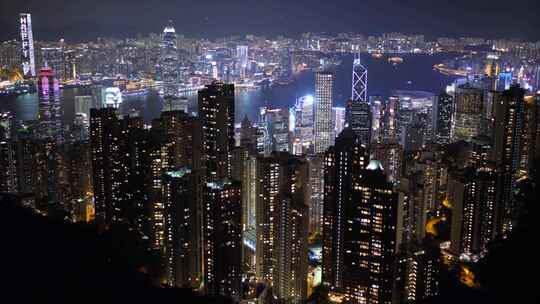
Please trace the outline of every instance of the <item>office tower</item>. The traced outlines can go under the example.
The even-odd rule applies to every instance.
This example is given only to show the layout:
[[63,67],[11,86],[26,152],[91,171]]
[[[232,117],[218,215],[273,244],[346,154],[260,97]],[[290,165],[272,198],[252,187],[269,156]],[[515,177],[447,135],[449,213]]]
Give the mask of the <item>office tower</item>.
[[160,58],[161,78],[163,82],[163,94],[165,98],[175,98],[178,94],[178,88],[179,74],[178,70],[179,66],[176,32],[172,24],[170,24],[164,28],[162,35],[162,42],[160,48]]
[[266,109],[266,120],[268,124],[268,129],[270,133],[272,144],[272,151],[283,152],[288,152],[290,149],[290,140],[289,117],[289,111],[286,109]]
[[371,130],[371,142],[378,143],[382,142],[382,126],[383,124],[382,119],[382,115],[384,104],[384,99],[380,96],[370,96],[370,105],[372,110],[371,113],[372,114],[371,121],[372,125]]
[[468,167],[461,171],[455,171],[450,173],[448,184],[448,198],[453,207],[451,227],[451,240],[450,251],[457,256],[464,259],[471,259],[475,260],[486,248],[487,244],[493,239],[498,232],[496,228],[498,211],[496,207],[497,187],[497,174],[492,164],[486,164],[475,167]]
[[397,299],[398,303],[415,303],[427,300],[436,296],[439,294],[439,282],[440,264],[441,262],[439,249],[435,246],[431,244],[413,244],[398,254],[397,259],[396,273],[397,278],[396,283]]
[[435,100],[433,112],[434,117],[433,120],[434,124],[433,128],[435,137],[434,138],[436,143],[443,144],[447,144],[451,141],[451,136],[452,116],[454,112],[453,108],[454,104],[452,96],[442,91]]
[[399,97],[395,96],[391,96],[383,107],[382,114],[382,121],[381,125],[382,141],[384,143],[398,143],[399,139],[398,128],[399,130],[398,121],[398,116],[400,109],[400,102]]
[[42,68],[39,73],[38,87],[39,105],[39,113],[38,115],[40,123],[40,138],[61,141],[62,139],[62,114],[60,106],[60,90],[58,81],[55,77],[55,74],[53,70],[49,68]]
[[342,132],[346,125],[346,109],[342,107],[332,107],[332,116],[333,134],[334,139],[336,137]]
[[64,55],[64,51],[62,47],[47,47],[45,48],[41,48],[42,56],[43,66],[49,67],[56,72],[56,77],[60,80],[66,80],[66,65]]
[[291,54],[291,48],[287,47],[283,47],[280,52],[281,61],[279,62],[280,72],[279,77],[284,80],[287,81],[291,79],[293,71],[292,57]]
[[9,112],[0,112],[0,192],[17,192],[18,188],[16,166],[16,146],[13,137],[13,118]]
[[322,230],[323,234],[323,282],[337,288],[343,287],[343,269],[344,253],[342,245],[344,244],[344,233],[346,230],[346,216],[345,211],[350,205],[350,196],[353,186],[357,181],[360,176],[360,172],[367,164],[369,156],[359,138],[350,128],[346,128],[336,139],[335,145],[329,148],[324,157],[324,194]]
[[319,156],[315,155],[307,157],[309,168],[309,194],[310,198],[309,213],[309,233],[321,233],[322,229],[323,214],[324,180],[324,172],[323,159]]
[[352,85],[352,89],[351,100],[354,102],[368,102],[367,95],[367,75],[368,71],[366,67],[361,64],[361,58],[360,53],[359,46],[355,46],[353,50],[354,58],[353,57]]
[[387,182],[380,163],[372,160],[367,167],[361,168],[358,161],[352,163],[352,168],[341,160],[352,161],[343,157],[344,153],[335,152],[330,149],[326,155],[329,172],[325,177],[325,186],[327,180],[331,186],[324,187],[329,190],[325,200],[325,216],[323,232],[323,282],[344,293],[347,301],[363,303],[392,303],[394,288],[394,276],[395,254],[400,242],[398,223],[401,213],[399,209],[397,193],[392,190],[392,184]]
[[165,98],[163,101],[163,105],[162,112],[171,111],[177,111],[188,112],[188,102],[189,104],[187,97],[180,97],[178,98]]
[[32,29],[31,14],[24,13],[20,15],[20,26],[21,36],[22,58],[22,69],[24,77],[32,77],[36,76],[35,57],[34,52],[34,48],[33,33]]
[[237,50],[236,48],[237,54],[237,59],[240,77],[243,78],[247,76],[248,68],[248,63],[249,59],[248,54],[249,47],[246,45],[237,45]]
[[293,156],[287,152],[274,153],[269,157],[260,157],[257,162],[258,189],[257,214],[256,275],[258,279],[267,282],[272,288],[274,295],[279,299],[289,299],[296,304],[306,299],[307,287],[307,244],[308,222],[308,163],[302,158]]
[[315,120],[314,133],[315,153],[323,153],[333,142],[332,133],[332,120],[331,118],[333,101],[334,73],[321,71],[315,74],[315,89],[316,93],[315,98]]
[[271,134],[269,128],[268,116],[266,107],[260,107],[259,112],[259,118],[257,130],[257,151],[258,153],[266,156],[270,154],[272,150],[272,139]]
[[223,295],[231,297],[237,302],[241,296],[242,224],[241,183],[227,178],[206,183],[203,196],[203,253],[204,285],[205,291],[211,295]]
[[201,266],[200,233],[200,209],[198,205],[198,193],[199,191],[197,174],[187,167],[180,167],[167,172],[163,174],[162,191],[164,206],[164,225],[165,271],[167,283],[170,287],[198,288],[200,283]]
[[294,133],[295,142],[298,141],[298,144],[294,145],[297,147],[294,152],[295,155],[301,155],[311,153],[314,141],[314,99],[312,95],[307,95],[297,99],[295,106],[295,135]]
[[515,207],[512,192],[516,185],[517,180],[521,177],[526,175],[530,172],[530,168],[533,155],[535,155],[535,147],[538,118],[538,111],[536,103],[533,96],[524,96],[524,90],[517,86],[513,86],[508,90],[503,92],[495,98],[494,107],[494,113],[493,136],[494,142],[493,147],[495,163],[500,174],[500,180],[497,188],[499,191],[498,204],[501,209],[499,213],[498,226],[502,233],[511,230],[512,224],[512,213]]
[[458,141],[460,140],[469,141],[474,137],[480,135],[482,131],[483,117],[484,106],[483,97],[483,91],[479,89],[466,86],[462,86],[455,89],[455,102],[452,132],[452,141]]
[[230,176],[230,163],[231,151],[234,146],[234,124],[235,120],[234,85],[220,82],[214,82],[198,92],[198,97],[199,117],[201,121],[202,129],[202,157],[203,165],[206,169],[206,176],[208,181],[219,179]]
[[346,120],[348,125],[360,138],[363,144],[367,146],[371,141],[371,136],[372,124],[371,119],[372,117],[371,108],[368,102],[361,101],[357,101],[349,100],[347,104],[347,109]]
[[255,153],[256,153],[257,149],[257,127],[253,125],[253,123],[248,119],[247,114],[242,121],[241,123],[240,138],[240,146],[247,147],[250,152]]
[[355,50],[353,50],[354,54],[352,76],[352,91],[351,98],[347,103],[346,112],[347,110],[346,121],[348,125],[360,138],[360,139],[366,146],[370,144],[371,140],[371,109],[367,97],[367,69],[360,63],[360,53],[357,45]]

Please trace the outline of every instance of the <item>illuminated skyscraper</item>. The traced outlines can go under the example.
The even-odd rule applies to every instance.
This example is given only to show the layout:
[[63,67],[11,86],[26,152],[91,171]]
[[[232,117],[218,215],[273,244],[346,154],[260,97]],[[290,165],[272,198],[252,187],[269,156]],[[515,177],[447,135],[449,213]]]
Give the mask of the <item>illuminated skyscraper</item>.
[[382,142],[382,124],[383,124],[382,120],[382,116],[384,104],[384,99],[380,96],[370,96],[370,104],[372,111],[372,116],[371,120],[372,124],[371,133],[371,138],[372,142],[378,143]]
[[178,96],[179,67],[179,62],[177,46],[176,33],[172,24],[170,24],[164,28],[162,36],[161,52],[160,56],[161,76],[163,83],[163,89],[164,97],[169,98],[174,98]]
[[309,193],[310,197],[309,214],[309,233],[321,233],[323,220],[324,175],[323,157],[315,156],[308,156],[309,172]]
[[203,253],[204,285],[205,291],[211,295],[222,295],[229,296],[237,301],[241,298],[242,250],[242,216],[241,183],[227,178],[207,183],[203,193]]
[[237,54],[237,59],[239,71],[239,73],[242,78],[246,77],[248,69],[248,60],[249,62],[248,51],[249,49],[247,45],[237,45],[237,50],[236,48]]
[[372,123],[371,121],[372,117],[371,108],[367,101],[359,101],[349,100],[347,104],[346,113],[346,121],[349,127],[359,136],[362,143],[367,146],[370,144],[371,140]]
[[62,114],[60,106],[60,90],[58,80],[56,79],[54,71],[50,68],[45,67],[41,69],[38,78],[39,113],[38,117],[41,127],[40,129],[41,137],[61,141],[62,139]]
[[16,166],[16,147],[13,138],[13,118],[9,112],[0,112],[0,192],[17,192],[18,188]]
[[512,229],[512,216],[515,206],[512,192],[514,191],[518,179],[529,174],[535,152],[536,145],[537,125],[539,117],[537,105],[534,96],[524,96],[525,91],[518,86],[513,86],[508,90],[503,92],[495,97],[494,106],[493,148],[495,155],[494,159],[497,167],[500,173],[500,183],[498,187],[498,204],[501,209],[499,212],[500,218],[498,219],[499,227],[503,232],[508,231]]
[[429,244],[424,244],[418,245],[414,244],[398,254],[396,267],[397,273],[396,287],[398,294],[398,303],[415,303],[438,296],[439,290],[440,254],[440,249]]
[[496,206],[497,176],[493,165],[487,164],[475,167],[470,167],[461,172],[452,172],[449,179],[448,193],[448,197],[453,209],[451,228],[451,252],[463,258],[471,258],[481,253],[486,249],[489,242],[494,238],[497,233],[496,225],[497,223],[496,216],[497,210]]
[[346,211],[351,204],[351,200],[350,196],[353,185],[358,182],[359,174],[362,169],[366,166],[369,159],[369,155],[357,136],[350,128],[346,128],[336,139],[335,145],[329,148],[325,154],[324,163],[324,186],[323,225],[322,229],[323,233],[323,282],[337,288],[343,287],[344,251],[343,252],[344,234],[346,230]]
[[289,111],[286,109],[267,109],[266,114],[267,118],[267,122],[269,125],[268,129],[270,133],[272,144],[272,151],[283,152],[288,152],[290,148]]
[[202,157],[203,165],[206,169],[207,182],[215,179],[219,179],[230,176],[230,165],[231,151],[235,144],[234,135],[235,110],[234,85],[220,82],[215,82],[198,92],[199,117],[202,125]]
[[371,108],[367,98],[367,79],[368,70],[361,64],[360,53],[357,45],[354,51],[352,78],[352,91],[351,98],[347,104],[347,108],[346,121],[350,128],[357,134],[364,145],[369,145],[371,141],[371,131],[372,127],[371,122]]
[[398,130],[398,116],[400,108],[400,102],[399,97],[395,96],[391,96],[383,107],[381,128],[382,138],[383,143],[399,143]]
[[90,126],[90,138],[92,153],[92,163],[94,187],[94,198],[96,217],[96,222],[100,224],[110,224],[120,219],[120,204],[117,196],[119,193],[119,183],[114,181],[118,175],[116,171],[120,170],[124,171],[121,175],[127,175],[125,171],[123,167],[115,168],[115,157],[119,152],[119,139],[114,132],[118,129],[118,119],[115,109],[111,108],[99,109],[91,109]]
[[270,284],[275,296],[280,299],[291,299],[294,304],[305,300],[307,291],[307,258],[308,208],[308,165],[304,158],[293,156],[289,153],[279,152],[265,158],[260,157],[257,162],[258,189],[257,216],[257,249],[256,270],[257,278]]
[[452,132],[452,141],[458,141],[460,140],[469,141],[474,137],[480,135],[482,131],[484,105],[483,100],[483,91],[479,89],[470,87],[461,87],[456,88],[455,97],[455,102]]
[[345,128],[346,122],[346,109],[342,107],[333,107],[332,110],[333,134],[334,133],[333,137],[337,137],[343,130]]
[[367,95],[367,74],[368,72],[366,67],[361,64],[361,58],[360,53],[359,46],[355,46],[353,50],[354,58],[353,57],[352,86],[352,92],[351,97],[352,101],[359,102],[357,101],[364,102],[368,102]]
[[452,96],[445,93],[446,92],[442,92],[435,101],[433,113],[434,117],[433,121],[435,125],[434,124],[434,129],[435,141],[440,144],[448,144],[451,138],[451,134],[452,120],[454,101]]
[[[338,148],[342,143],[336,143],[335,150],[330,148],[326,155],[325,190],[326,188],[323,236],[323,282],[344,293],[347,301],[358,303],[392,303],[394,288],[394,277],[395,255],[399,242],[398,219],[401,213],[399,209],[397,193],[392,190],[393,186],[387,181],[381,165],[378,161],[371,161],[367,167],[361,167],[367,160],[365,149],[359,145],[359,138],[356,144]],[[343,153],[352,149],[352,153]]]
[[315,101],[315,124],[314,131],[315,153],[323,153],[333,142],[332,133],[333,135],[332,126],[332,118],[331,120],[333,102],[334,74],[330,72],[323,72],[325,71],[315,73],[315,88],[316,92]]
[[314,99],[312,95],[307,95],[298,99],[296,102],[294,110],[295,110],[295,131],[294,138],[295,140],[293,149],[294,154],[299,155],[305,154],[311,151],[314,141]]
[[122,103],[122,94],[119,87],[110,87],[105,89],[105,104],[107,107],[118,108],[119,108]]
[[31,14],[24,13],[20,15],[20,28],[21,32],[22,52],[22,69],[24,77],[32,77],[36,76],[35,58],[34,49],[33,33],[32,29]]

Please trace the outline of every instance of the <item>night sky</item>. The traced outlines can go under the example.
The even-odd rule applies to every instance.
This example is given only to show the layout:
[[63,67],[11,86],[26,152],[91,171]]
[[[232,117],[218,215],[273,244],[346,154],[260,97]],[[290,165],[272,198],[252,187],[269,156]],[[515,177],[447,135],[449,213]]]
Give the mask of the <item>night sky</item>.
[[273,36],[280,34],[294,36],[307,31],[332,33],[351,31],[369,34],[379,34],[383,32],[398,31],[406,33],[421,33],[430,36],[473,36],[517,38],[540,41],[540,0],[325,0],[175,0],[155,0],[149,1],[125,0],[0,0],[0,40],[18,38],[18,12],[29,12],[33,14],[34,37],[38,40],[57,40],[64,37],[67,41],[78,41],[93,40],[97,37],[132,37],[140,33],[159,32],[169,19],[173,20],[177,31],[188,36],[213,38],[226,35],[251,33]]

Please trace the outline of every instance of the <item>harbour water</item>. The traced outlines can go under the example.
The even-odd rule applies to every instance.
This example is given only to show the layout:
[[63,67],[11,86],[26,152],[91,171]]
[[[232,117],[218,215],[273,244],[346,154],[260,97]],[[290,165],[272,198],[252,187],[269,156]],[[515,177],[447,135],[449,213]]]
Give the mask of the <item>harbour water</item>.
[[[453,57],[453,54],[437,54],[433,55],[421,54],[415,54],[401,55],[405,62],[394,65],[384,58],[377,59],[366,54],[362,56],[362,62],[368,69],[368,95],[377,95],[388,96],[395,90],[406,90],[425,91],[437,93],[453,81],[456,77],[441,74],[433,69],[433,65]],[[258,109],[262,106],[277,107],[291,107],[298,97],[308,94],[314,94],[314,72],[305,72],[295,76],[294,80],[286,85],[275,85],[268,88],[252,90],[238,90],[236,98],[236,120],[240,121],[246,115],[253,121],[257,120]],[[37,118],[38,108],[38,100],[37,93],[17,96],[0,97],[0,111],[11,111],[17,121],[33,120]],[[162,100],[157,92],[151,90],[147,95],[125,98],[122,112],[127,113],[130,109],[135,109],[142,113],[147,121],[159,116],[162,106]],[[343,54],[341,65],[335,67],[335,89],[334,106],[343,106],[351,94],[352,56]],[[61,90],[61,104],[64,115],[64,123],[70,123],[74,117],[74,98],[78,95],[88,95],[92,93],[86,88],[73,88]],[[197,95],[188,96],[190,112],[197,112]]]

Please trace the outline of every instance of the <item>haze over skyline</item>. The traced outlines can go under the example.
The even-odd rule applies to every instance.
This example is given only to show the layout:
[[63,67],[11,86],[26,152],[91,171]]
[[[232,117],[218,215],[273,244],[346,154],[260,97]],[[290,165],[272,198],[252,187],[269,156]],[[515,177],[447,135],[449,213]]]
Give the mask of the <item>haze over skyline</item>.
[[189,36],[213,38],[229,35],[248,34],[296,36],[303,32],[357,32],[367,34],[377,34],[394,31],[423,34],[430,36],[480,36],[488,38],[516,38],[530,40],[540,40],[540,19],[536,17],[540,9],[540,2],[535,0],[495,1],[481,0],[477,1],[457,0],[430,1],[426,0],[399,1],[393,0],[370,0],[364,1],[340,0],[328,2],[303,0],[293,1],[276,0],[248,1],[242,0],[220,1],[201,0],[197,1],[189,0],[178,1],[166,0],[149,1],[107,0],[84,1],[50,0],[46,2],[34,0],[18,1],[9,0],[0,2],[0,40],[19,38],[18,27],[18,13],[30,12],[33,18],[35,38],[39,40],[56,40],[62,37],[69,41],[86,41],[101,37],[115,37],[122,38],[155,32],[160,32],[169,19],[173,20],[178,32]]

